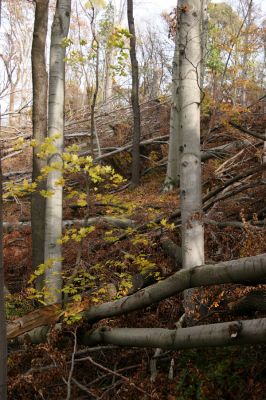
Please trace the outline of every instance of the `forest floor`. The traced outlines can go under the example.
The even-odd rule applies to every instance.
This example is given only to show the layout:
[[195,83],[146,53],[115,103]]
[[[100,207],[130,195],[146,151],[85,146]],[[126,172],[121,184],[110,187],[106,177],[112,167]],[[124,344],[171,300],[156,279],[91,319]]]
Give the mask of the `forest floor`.
[[[97,286],[110,284],[115,293],[105,292],[98,301],[119,297],[138,289],[134,282],[141,287],[173,274],[180,266],[165,249],[162,243],[165,239],[172,241],[177,247],[181,244],[177,218],[171,217],[179,207],[179,189],[169,192],[162,192],[165,175],[164,162],[168,146],[163,142],[142,146],[142,171],[150,170],[144,175],[138,188],[111,191],[101,186],[97,193],[91,193],[87,207],[79,207],[68,199],[64,203],[64,220],[102,217],[93,232],[78,245],[73,240],[64,245],[64,274],[85,271],[93,275]],[[156,377],[154,373],[154,350],[105,347],[95,350],[79,346],[75,349],[76,355],[72,384],[71,399],[151,399],[167,400],[214,399],[265,400],[266,347],[261,345],[241,347],[171,351],[161,352],[156,360]],[[206,264],[266,253],[265,200],[265,170],[259,169],[263,155],[263,141],[231,126],[223,115],[219,115],[210,133],[208,119],[202,120],[203,144],[204,150],[237,141],[248,141],[245,146],[232,148],[226,156],[211,158],[203,164],[203,195],[205,210],[205,254]],[[52,330],[47,343],[38,345],[10,343],[9,366],[9,400],[65,399],[73,351],[75,325],[64,324],[61,333]],[[21,222],[30,221],[30,199],[26,197],[22,199],[8,199],[4,205],[4,221],[10,225],[4,236],[4,257],[7,285],[11,293],[8,302],[8,317],[12,319],[34,309],[34,303],[27,298],[28,279],[31,273],[31,226],[19,227]],[[194,293],[195,307],[194,317],[197,324],[203,324],[265,316],[265,310],[251,306],[242,308],[239,301],[256,293],[265,293],[265,286],[222,285],[196,289]],[[182,296],[177,295],[146,309],[97,323],[92,328],[103,325],[119,327],[162,327],[172,329],[183,313]],[[156,105],[148,131],[144,129],[143,139],[168,135],[169,107]],[[31,167],[31,149],[24,149],[22,153],[3,161],[3,171],[6,176],[12,171],[29,171]],[[237,123],[249,131],[264,135],[265,115],[259,119],[253,113],[238,115]],[[108,157],[105,162],[109,163],[128,179],[130,168],[130,153],[126,151],[120,154]],[[104,146],[124,146],[129,135],[130,125],[121,124],[118,137],[105,139]],[[111,226],[105,216],[131,222],[133,226],[121,227]],[[80,189],[84,183],[82,176],[77,174],[69,178]],[[147,279],[139,279],[143,272],[152,271]],[[84,286],[82,291],[89,292],[94,288]]]

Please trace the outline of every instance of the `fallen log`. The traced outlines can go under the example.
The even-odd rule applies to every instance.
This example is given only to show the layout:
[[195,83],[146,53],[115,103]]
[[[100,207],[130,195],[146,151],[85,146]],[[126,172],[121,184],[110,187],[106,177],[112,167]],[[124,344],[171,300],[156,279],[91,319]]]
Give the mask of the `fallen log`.
[[165,235],[160,238],[160,242],[163,249],[166,254],[172,258],[174,262],[175,268],[179,265],[182,265],[182,251],[180,247],[181,246],[176,245],[169,237]]
[[107,344],[131,347],[147,347],[174,350],[196,348],[212,347],[266,343],[266,317],[259,319],[228,322],[184,328],[172,330],[157,328],[117,328],[103,327],[99,328],[94,331],[83,334],[82,339],[82,343],[86,345]]
[[266,135],[262,134],[248,130],[248,129],[243,127],[232,121],[229,121],[229,124],[233,127],[237,129],[242,132],[247,134],[258,139],[265,141],[265,136]]
[[[135,221],[127,218],[122,218],[107,216],[100,216],[84,219],[64,220],[62,224],[64,228],[68,228],[77,225],[85,227],[94,225],[104,223],[120,228],[125,229],[131,227],[135,227]],[[16,230],[21,230],[31,227],[31,221],[23,221],[18,223],[14,224],[13,223],[3,222],[3,229],[8,232]]]
[[[109,318],[141,309],[149,306],[174,295],[186,289],[217,284],[234,283],[247,285],[266,282],[266,253],[258,256],[244,258],[212,265],[207,265],[181,270],[168,278],[135,293],[117,300],[93,306],[89,308],[86,301],[79,309],[82,313],[84,319],[90,323],[105,318]],[[62,315],[60,309],[61,305],[54,305],[41,308],[23,316],[15,320],[8,324],[7,334],[9,339],[13,338],[40,326],[47,324],[51,321],[55,322],[59,321]]]
[[241,315],[246,314],[253,313],[258,311],[261,312],[265,312],[266,310],[266,290],[261,289],[257,289],[252,291],[240,299],[236,301],[229,303],[228,306],[232,313],[243,314]]
[[234,260],[212,265],[206,265],[178,271],[173,275],[132,295],[117,300],[92,307],[84,312],[84,318],[90,322],[123,314],[138,310],[149,306],[183,291],[187,289],[192,288],[217,284],[234,283],[242,284],[261,283],[266,282],[266,254]]
[[260,166],[253,167],[247,170],[246,170],[232,178],[227,181],[223,182],[223,185],[216,188],[212,190],[207,194],[203,197],[203,203],[204,203],[211,198],[215,196],[234,183],[239,181],[258,172],[262,171],[266,169],[266,165],[258,165]]
[[61,304],[54,304],[52,305],[46,306],[35,310],[21,317],[14,320],[15,321],[8,322],[7,327],[7,337],[9,340],[17,337],[36,328],[41,326],[45,326],[53,324],[62,316],[61,312],[62,312]]

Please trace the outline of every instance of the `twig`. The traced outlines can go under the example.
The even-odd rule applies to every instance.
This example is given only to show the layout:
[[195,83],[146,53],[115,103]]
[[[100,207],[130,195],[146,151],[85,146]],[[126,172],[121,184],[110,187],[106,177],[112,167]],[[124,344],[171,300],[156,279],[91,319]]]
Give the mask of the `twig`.
[[95,361],[89,356],[82,359],[77,360],[80,361],[89,361],[94,365],[110,374],[111,374],[118,377],[126,382],[131,386],[132,386],[140,392],[146,395],[151,398],[153,398],[153,396],[139,387],[135,384],[128,378],[124,376],[119,373],[112,370],[100,364]]
[[94,398],[99,400],[100,398],[91,392],[87,387],[83,385],[74,378],[72,376],[72,379],[71,379],[76,386],[80,389]]
[[[119,372],[119,373],[124,371],[128,371],[128,370],[137,368],[142,366],[142,364],[139,364],[131,366],[121,368],[116,371],[112,371],[115,372]],[[110,375],[112,374],[110,373],[108,373],[100,377],[95,379],[89,383],[89,385],[90,387],[94,385],[103,379],[109,376]]]
[[74,336],[74,343],[73,350],[71,358],[71,365],[68,378],[67,385],[67,393],[66,400],[70,400],[71,398],[71,382],[74,369],[75,360],[75,356],[77,345],[77,328],[75,328],[75,330],[73,334]]

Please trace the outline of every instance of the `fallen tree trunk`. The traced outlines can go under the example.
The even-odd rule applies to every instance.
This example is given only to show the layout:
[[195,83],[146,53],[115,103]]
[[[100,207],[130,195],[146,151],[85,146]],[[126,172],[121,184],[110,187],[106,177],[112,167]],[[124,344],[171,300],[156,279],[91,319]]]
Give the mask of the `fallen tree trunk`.
[[225,157],[233,151],[241,149],[250,144],[251,143],[247,140],[237,140],[232,142],[212,148],[204,150],[201,151],[201,162],[206,161],[211,158],[218,157]]
[[[155,284],[141,290],[130,296],[127,296],[117,300],[97,305],[87,309],[87,301],[80,307],[80,311],[83,311],[83,318],[89,322],[93,322],[102,319],[116,316],[138,310],[149,306],[174,295],[186,289],[217,284],[233,283],[242,284],[266,283],[266,253],[258,256],[244,258],[212,265],[206,265],[183,270],[177,272],[168,278]],[[8,324],[7,333],[9,339],[13,338],[40,326],[45,325],[45,320],[55,322],[59,320],[62,314],[60,311],[60,305],[54,305],[54,311],[52,306],[43,307],[15,320]]]
[[9,340],[17,337],[23,334],[41,326],[51,325],[57,321],[61,316],[61,304],[54,304],[37,309],[23,316],[12,321],[7,324],[7,339]]
[[[85,227],[94,225],[104,223],[120,228],[125,229],[131,227],[135,227],[135,221],[127,218],[122,218],[107,216],[101,216],[97,217],[93,217],[85,219],[81,219],[65,220],[63,222],[63,228],[67,228],[71,227],[75,225],[79,225]],[[5,231],[24,230],[22,229],[31,227],[31,221],[23,221],[16,224],[5,222],[3,223],[3,227]]]
[[244,133],[245,133],[256,138],[264,141],[265,140],[265,136],[262,134],[255,132],[253,132],[239,125],[232,121],[229,121],[229,124],[233,127]]
[[250,344],[266,343],[266,318],[251,320],[237,321],[183,328],[172,330],[157,328],[119,328],[101,327],[92,332],[85,333],[82,337],[82,343],[86,345],[108,344],[131,347],[147,347],[174,350],[194,348],[211,347]]
[[223,182],[223,185],[213,189],[207,194],[203,197],[203,203],[207,202],[207,201],[221,192],[226,188],[230,186],[234,183],[239,181],[258,172],[263,171],[266,167],[266,165],[258,165],[260,166],[253,167],[248,170],[246,170],[238,175],[232,178],[227,181]]
[[206,218],[203,219],[203,220],[206,225],[213,225],[218,227],[219,228],[233,227],[241,229],[246,229],[248,226],[248,229],[255,230],[259,230],[264,229],[263,225],[262,227],[257,224],[255,225],[254,226],[253,221],[248,222],[248,221],[244,224],[243,222],[237,221],[218,221]]
[[266,311],[266,291],[262,289],[257,289],[247,294],[243,297],[242,298],[228,304],[228,306],[231,312],[239,314],[247,314],[257,312],[257,311],[264,312]]
[[258,256],[244,258],[212,265],[206,265],[182,270],[177,272],[173,275],[132,295],[117,300],[92,307],[84,312],[84,318],[91,322],[105,318],[112,317],[144,308],[176,294],[186,289],[217,284],[234,283],[242,284],[261,283],[266,282],[266,253]]
[[160,242],[164,252],[172,258],[174,262],[175,268],[179,265],[182,265],[182,254],[181,247],[179,246],[175,243],[166,235],[160,238]]

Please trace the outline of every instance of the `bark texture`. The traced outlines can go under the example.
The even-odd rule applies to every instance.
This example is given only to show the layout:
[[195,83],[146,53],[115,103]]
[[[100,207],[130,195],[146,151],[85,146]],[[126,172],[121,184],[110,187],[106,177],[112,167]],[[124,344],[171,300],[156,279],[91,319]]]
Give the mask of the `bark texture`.
[[[190,288],[215,284],[234,283],[249,284],[266,283],[266,253],[259,256],[246,258],[213,265],[207,265],[179,271],[172,276],[166,279],[144,289],[130,296],[125,297],[121,299],[98,305],[86,309],[88,303],[84,302],[84,317],[90,323],[104,318],[113,317],[147,307],[184,290]],[[35,328],[58,321],[62,315],[60,303],[55,305],[43,307],[13,321],[8,324],[7,331],[8,339],[16,337]]]
[[[180,37],[179,55],[180,59],[180,124],[181,146],[180,185],[181,212],[182,224],[182,262],[183,268],[187,268],[204,264],[204,235],[202,219],[201,168],[200,129],[200,75],[201,53],[201,0],[181,0]],[[184,303],[185,310],[188,315],[193,306],[191,299],[191,291],[185,292]]]
[[61,287],[62,283],[61,272],[62,265],[60,260],[61,256],[61,246],[58,242],[62,235],[62,186],[56,183],[62,178],[62,156],[64,141],[64,114],[65,68],[65,47],[63,43],[68,34],[71,8],[71,0],[57,0],[55,13],[52,27],[50,57],[49,101],[48,120],[48,137],[53,138],[56,134],[58,138],[54,142],[56,150],[49,158],[48,163],[51,166],[54,162],[58,165],[48,174],[47,183],[47,189],[53,192],[52,196],[47,198],[46,205],[45,232],[45,260],[51,259],[55,260],[53,264],[52,268],[47,268],[45,274],[45,285],[48,294],[46,300],[48,303],[61,302]]
[[140,347],[148,347],[173,350],[196,348],[225,346],[236,345],[265,343],[266,333],[266,318],[251,320],[237,321],[183,328],[172,330],[157,328],[114,328],[102,327],[92,332],[89,332],[83,335],[82,342],[87,345],[105,344],[109,344],[121,346]]
[[[179,123],[180,117],[179,94],[179,37],[180,39],[178,23],[180,23],[179,18],[180,13],[178,13],[177,27],[176,31],[175,42],[175,46],[172,69],[172,98],[171,103],[170,126],[169,148],[168,152],[167,173],[166,178],[164,184],[164,191],[169,191],[180,184],[180,154],[179,150],[180,144],[180,127]],[[177,0],[177,9],[179,9],[180,1],[181,0]]]
[[136,40],[134,19],[133,12],[133,0],[127,0],[127,14],[129,31],[131,35],[130,40],[130,55],[132,74],[132,83],[131,100],[133,112],[133,134],[132,157],[132,185],[136,187],[139,183],[140,177],[140,146],[141,126],[140,117],[139,94],[139,82],[138,61],[136,55]]
[[235,283],[250,284],[266,282],[266,253],[259,256],[244,258],[213,265],[208,265],[180,270],[170,277],[144,289],[132,295],[114,301],[91,307],[89,310],[85,311],[84,316],[88,321],[92,321],[115,316],[141,309],[149,306],[178,293],[186,289],[216,284]]
[[[32,76],[33,96],[32,119],[33,131],[32,138],[39,144],[43,143],[47,135],[47,101],[48,77],[46,69],[46,63],[45,50],[47,33],[49,0],[35,0],[35,16],[33,37],[32,46]],[[45,190],[47,182],[43,181],[38,184],[37,191],[32,194],[31,201],[32,249],[32,263],[33,269],[44,262],[45,223],[45,198],[40,195],[40,190]],[[45,166],[46,162],[37,156],[40,150],[39,146],[33,148],[33,158],[32,181],[35,182],[37,177],[41,175],[41,169]],[[38,291],[43,287],[43,281],[40,276],[36,281],[36,287]]]

